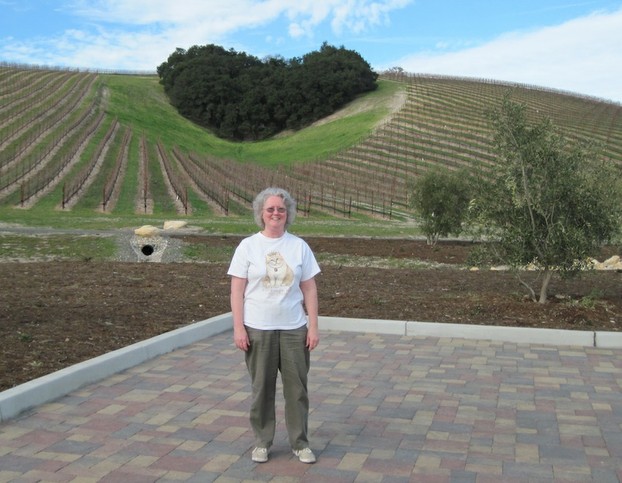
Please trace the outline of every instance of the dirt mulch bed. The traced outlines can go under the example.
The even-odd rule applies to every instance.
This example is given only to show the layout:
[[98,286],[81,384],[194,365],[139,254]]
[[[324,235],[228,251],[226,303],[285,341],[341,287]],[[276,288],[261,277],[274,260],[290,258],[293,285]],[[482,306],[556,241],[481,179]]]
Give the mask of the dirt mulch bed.
[[[0,282],[0,391],[65,367],[185,325],[229,311],[229,280],[226,274],[227,264],[95,262],[71,261],[67,262],[2,263]],[[324,265],[318,279],[321,315],[328,316],[586,330],[618,331],[622,329],[622,274],[615,272],[591,272],[570,280],[553,279],[549,304],[543,305],[527,300],[525,290],[513,275],[504,271],[465,271],[464,263],[473,245],[463,242],[442,242],[436,250],[417,240],[399,240],[323,238],[307,238],[319,258],[323,254],[408,258],[443,264],[414,270]],[[206,243],[236,246],[239,237],[194,237],[184,238],[184,243]],[[601,259],[614,253],[609,249],[603,251]],[[535,273],[526,276],[533,281]]]

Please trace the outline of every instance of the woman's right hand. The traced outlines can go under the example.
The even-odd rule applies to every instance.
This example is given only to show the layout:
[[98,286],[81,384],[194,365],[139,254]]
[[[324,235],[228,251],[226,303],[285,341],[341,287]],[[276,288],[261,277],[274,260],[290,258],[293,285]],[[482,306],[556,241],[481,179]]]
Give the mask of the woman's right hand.
[[241,350],[247,352],[250,347],[250,341],[247,332],[244,327],[240,328],[234,328],[234,342],[237,348]]
[[247,283],[247,279],[233,276],[231,278],[231,294],[230,294],[234,334],[234,342],[237,348],[246,352],[250,347],[250,341],[244,325],[244,294]]

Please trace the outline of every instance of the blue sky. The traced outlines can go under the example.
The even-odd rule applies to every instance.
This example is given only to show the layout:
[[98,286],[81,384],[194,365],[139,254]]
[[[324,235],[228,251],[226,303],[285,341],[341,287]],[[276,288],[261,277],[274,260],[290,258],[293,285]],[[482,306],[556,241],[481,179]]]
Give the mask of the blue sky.
[[194,45],[216,44],[259,57],[280,55],[287,59],[318,49],[323,41],[357,51],[378,71],[392,67],[402,67],[406,72],[463,76],[521,83],[564,90],[622,103],[622,1],[584,0],[227,0],[0,0],[0,61],[74,68],[153,71],[178,47],[186,49]]

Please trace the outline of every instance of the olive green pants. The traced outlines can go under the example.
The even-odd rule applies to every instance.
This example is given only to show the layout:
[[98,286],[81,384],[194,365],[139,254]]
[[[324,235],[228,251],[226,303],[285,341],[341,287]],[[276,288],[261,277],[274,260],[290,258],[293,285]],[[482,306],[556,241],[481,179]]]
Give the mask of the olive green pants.
[[259,330],[246,327],[250,342],[250,347],[245,356],[246,364],[252,381],[252,400],[250,412],[250,422],[256,438],[255,446],[269,448],[273,443],[276,425],[275,403],[277,376],[280,371],[285,402],[285,420],[291,447],[295,450],[303,449],[309,446],[307,437],[309,404],[307,388],[307,377],[310,365],[310,354],[306,346],[307,326],[292,330]]

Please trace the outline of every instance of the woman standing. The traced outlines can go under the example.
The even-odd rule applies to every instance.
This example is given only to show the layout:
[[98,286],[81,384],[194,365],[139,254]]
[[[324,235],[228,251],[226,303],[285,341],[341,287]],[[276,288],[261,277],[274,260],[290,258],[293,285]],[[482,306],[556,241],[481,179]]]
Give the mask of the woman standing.
[[318,300],[315,276],[321,271],[312,252],[304,240],[286,231],[296,216],[296,202],[287,191],[279,188],[268,188],[257,195],[253,203],[254,217],[261,231],[242,240],[234,254],[228,272],[231,277],[231,306],[233,318],[235,346],[245,352],[245,359],[252,383],[252,397],[250,421],[256,440],[251,459],[256,462],[267,462],[269,449],[273,442],[276,424],[275,403],[277,375],[280,370],[285,401],[285,418],[290,444],[295,455],[305,464],[317,461],[309,445],[307,434],[309,405],[307,386],[307,377],[310,365],[310,352],[319,344],[318,321]]

